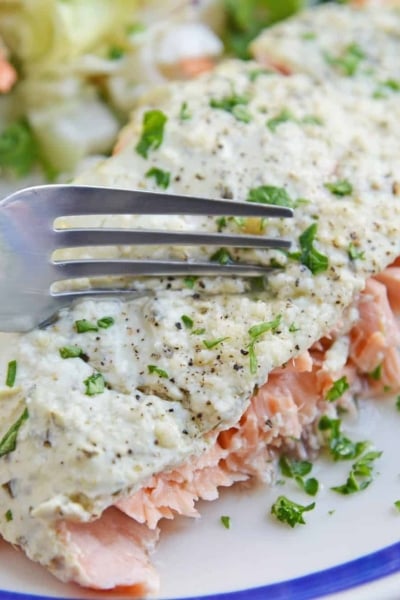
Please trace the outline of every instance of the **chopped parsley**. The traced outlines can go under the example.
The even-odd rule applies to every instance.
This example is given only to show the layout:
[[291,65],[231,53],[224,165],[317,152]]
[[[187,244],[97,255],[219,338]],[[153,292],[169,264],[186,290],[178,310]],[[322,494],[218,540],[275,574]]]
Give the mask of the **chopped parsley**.
[[326,61],[333,66],[337,68],[340,72],[346,76],[351,77],[355,75],[366,56],[364,52],[357,43],[352,43],[345,48],[341,55],[335,57],[328,54],[325,54]]
[[292,501],[281,494],[277,499],[271,508],[271,514],[275,516],[280,521],[287,524],[292,528],[299,524],[305,524],[305,521],[303,517],[303,513],[314,509],[316,503],[314,502],[306,506],[301,505]]
[[309,32],[304,32],[301,36],[302,39],[305,40],[309,41],[311,40],[315,40],[317,37],[316,33],[312,31],[307,31]]
[[115,322],[115,320],[113,317],[109,316],[105,316],[105,317],[100,318],[97,322],[98,327],[103,329],[107,329],[112,326]]
[[210,260],[214,262],[218,262],[219,264],[224,265],[233,264],[234,262],[233,258],[229,252],[226,248],[220,248],[214,253],[210,256]]
[[257,276],[259,277],[255,277],[251,278],[250,283],[250,289],[252,293],[255,293],[265,291],[266,287],[266,281],[265,277],[261,276]]
[[196,281],[197,281],[198,277],[196,276],[188,276],[184,278],[184,284],[187,288],[192,289],[193,289]]
[[15,450],[16,446],[18,432],[23,423],[27,420],[29,416],[28,410],[29,409],[25,408],[22,414],[12,426],[8,430],[0,441],[0,457],[10,453]]
[[0,168],[10,171],[18,177],[21,177],[28,174],[33,166],[38,152],[37,146],[31,130],[25,121],[18,121],[11,124],[0,133]]
[[248,76],[250,81],[253,82],[257,80],[260,76],[265,75],[270,75],[274,73],[274,71],[262,68],[257,68],[249,72]]
[[303,124],[316,125],[320,126],[323,125],[323,121],[321,118],[314,115],[307,115],[301,119],[301,123]]
[[373,371],[368,374],[370,378],[374,380],[374,381],[378,381],[381,379],[382,375],[382,364],[379,364]]
[[303,232],[299,237],[299,241],[301,252],[288,253],[288,257],[299,261],[304,265],[309,268],[314,275],[327,270],[329,265],[328,257],[319,252],[314,246],[314,242],[317,232],[317,225],[315,222]]
[[395,508],[400,512],[400,500],[396,500],[394,503]]
[[179,115],[180,120],[182,120],[182,121],[191,119],[192,115],[190,112],[187,102],[186,101],[181,104]]
[[276,205],[287,207],[293,207],[294,203],[287,192],[285,188],[277,187],[269,185],[263,185],[258,187],[250,189],[247,198],[246,197],[247,202]]
[[285,456],[282,456],[279,462],[280,469],[283,475],[290,478],[293,478],[296,482],[308,495],[314,496],[318,493],[319,485],[317,479],[313,478],[304,479],[304,477],[310,473],[312,469],[312,464],[308,461],[298,461]]
[[169,378],[169,376],[167,372],[159,367],[155,365],[148,365],[148,370],[149,374],[155,374],[159,376],[161,378]]
[[87,319],[83,319],[75,321],[75,328],[78,333],[84,333],[92,331],[97,332],[99,328],[103,329],[107,329],[112,326],[115,322],[114,318],[110,316],[105,316],[99,319],[98,319],[96,323],[88,320]]
[[396,407],[399,412],[400,410],[400,395],[398,395],[396,399]]
[[209,104],[211,108],[223,110],[230,113],[239,121],[247,123],[251,121],[251,116],[246,106],[248,103],[248,98],[244,96],[240,96],[235,94],[230,95],[220,99],[211,98]]
[[289,121],[293,121],[295,122],[296,120],[294,116],[289,110],[285,109],[283,109],[277,116],[268,120],[266,124],[269,129],[273,132],[275,132],[278,126],[284,123]]
[[400,81],[391,79],[381,82],[379,82],[377,87],[373,94],[373,98],[379,99],[387,97],[387,92],[389,91],[396,92],[400,92]]
[[167,189],[170,184],[170,173],[166,171],[160,169],[156,167],[152,167],[145,174],[146,178],[154,178],[156,182],[157,186],[163,189]]
[[365,252],[358,249],[356,245],[355,244],[351,242],[348,247],[348,250],[347,250],[349,258],[352,260],[365,260]]
[[338,399],[348,390],[350,386],[347,380],[346,376],[344,376],[334,381],[332,386],[326,394],[325,399],[330,402],[336,401]]
[[339,181],[325,183],[324,186],[327,189],[334,195],[343,197],[344,196],[351,195],[353,191],[353,187],[351,183],[347,180],[337,180]]
[[64,359],[75,358],[81,357],[84,353],[82,349],[78,346],[74,345],[66,345],[68,346],[61,347],[59,350],[60,357]]
[[204,346],[208,349],[211,349],[217,346],[227,339],[229,339],[229,337],[221,337],[223,338],[219,338],[212,340],[203,340],[203,342]]
[[187,329],[192,329],[194,323],[192,319],[186,315],[182,315],[181,318],[181,319],[183,323]]
[[136,152],[145,158],[148,158],[149,151],[158,149],[162,143],[164,134],[164,130],[167,120],[167,116],[160,110],[155,109],[153,110],[146,111],[143,117],[142,132],[141,138],[136,146]]
[[334,419],[325,415],[320,418],[318,427],[325,437],[330,454],[335,461],[342,460],[352,460],[357,458],[366,450],[369,445],[367,441],[354,442],[342,434],[341,429],[341,419]]
[[17,368],[17,360],[13,360],[8,363],[8,364],[6,376],[6,386],[10,387],[10,388],[14,386],[16,378]]
[[227,218],[225,217],[220,217],[216,219],[216,223],[218,231],[219,232],[221,232],[227,225]]
[[295,323],[291,323],[288,329],[290,333],[293,333],[299,331],[299,327],[297,327]]
[[231,520],[229,516],[225,515],[221,516],[220,520],[222,524],[226,529],[230,529],[231,524]]
[[82,319],[75,321],[75,328],[78,334],[79,333],[84,333],[92,331],[98,331],[98,325],[86,319]]
[[108,54],[108,58],[111,60],[120,60],[125,55],[125,51],[122,47],[118,46],[113,46],[109,49]]
[[13,514],[11,510],[9,509],[8,509],[5,514],[5,518],[7,522],[11,522],[13,519]]
[[253,326],[248,330],[251,340],[247,347],[248,349],[250,365],[250,372],[254,375],[257,371],[257,360],[255,350],[255,345],[259,338],[265,333],[269,331],[275,332],[279,326],[281,322],[282,315],[278,314],[273,320],[266,322],[262,322]]
[[353,464],[345,484],[339,486],[335,486],[331,488],[334,491],[341,494],[346,495],[361,491],[367,488],[372,481],[373,475],[373,468],[375,460],[379,458],[383,453],[379,451],[374,451],[370,450],[364,454]]
[[204,328],[196,328],[191,332],[193,336],[194,335],[203,335],[205,333],[206,329]]
[[91,396],[97,395],[103,393],[105,390],[105,381],[103,375],[100,373],[94,373],[85,380],[84,379],[84,384],[86,388],[85,393],[86,395]]

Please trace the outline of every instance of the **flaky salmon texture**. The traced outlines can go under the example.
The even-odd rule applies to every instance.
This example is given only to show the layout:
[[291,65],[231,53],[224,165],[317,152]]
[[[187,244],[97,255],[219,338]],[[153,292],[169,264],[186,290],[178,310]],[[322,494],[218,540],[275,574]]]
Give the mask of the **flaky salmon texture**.
[[[358,10],[337,6],[299,17],[286,26],[303,41],[296,45],[296,65],[289,60],[293,45],[277,47],[280,74],[269,71],[277,57],[268,60],[268,32],[255,44],[261,63],[229,61],[192,82],[172,84],[145,97],[121,136],[114,156],[80,177],[79,183],[150,189],[162,187],[171,192],[279,203],[294,206],[294,219],[276,221],[126,216],[117,220],[118,226],[216,230],[285,236],[293,242],[290,252],[221,249],[219,256],[256,261],[271,267],[264,281],[219,278],[156,280],[149,295],[142,280],[125,283],[143,294],[129,302],[84,301],[63,313],[52,327],[22,336],[9,352],[18,367],[14,385],[2,391],[1,416],[3,443],[14,424],[15,446],[0,455],[0,501],[8,517],[0,515],[0,533],[63,580],[102,590],[117,589],[127,596],[157,593],[159,579],[149,557],[158,539],[160,521],[178,516],[198,517],[197,501],[217,499],[220,488],[251,480],[273,483],[277,459],[284,454],[302,458],[315,458],[323,443],[318,427],[322,415],[336,416],[339,409],[357,412],[357,402],[397,394],[400,389],[400,208],[398,66],[400,51],[400,16],[396,11]],[[210,256],[207,248],[153,248],[154,256],[191,260]],[[315,63],[315,72],[307,72],[313,19],[318,23],[319,44],[326,45],[325,58]],[[335,34],[332,10],[340,24],[345,46],[335,53],[328,47]],[[335,401],[326,398],[334,383],[345,375],[349,387]],[[140,258],[142,249],[111,248],[112,256]],[[91,225],[114,225],[117,219],[109,217]],[[350,39],[364,29],[369,35]],[[269,34],[280,39],[278,28]]]

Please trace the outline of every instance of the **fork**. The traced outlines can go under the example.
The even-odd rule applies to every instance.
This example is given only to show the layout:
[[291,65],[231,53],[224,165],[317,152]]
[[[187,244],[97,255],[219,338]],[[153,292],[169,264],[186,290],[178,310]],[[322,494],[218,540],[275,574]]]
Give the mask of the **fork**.
[[102,297],[133,292],[123,287],[55,290],[54,283],[85,277],[112,276],[138,276],[239,275],[248,277],[264,275],[268,267],[241,263],[224,264],[208,261],[191,261],[115,259],[85,259],[57,260],[52,256],[56,250],[70,247],[128,245],[192,245],[255,248],[289,248],[290,241],[254,235],[228,235],[219,233],[95,228],[57,228],[54,221],[60,217],[91,215],[186,215],[268,217],[291,217],[291,208],[243,202],[190,197],[145,191],[69,185],[44,185],[23,189],[5,198],[0,204],[0,331],[26,332],[36,326],[48,324],[60,308],[84,296]]

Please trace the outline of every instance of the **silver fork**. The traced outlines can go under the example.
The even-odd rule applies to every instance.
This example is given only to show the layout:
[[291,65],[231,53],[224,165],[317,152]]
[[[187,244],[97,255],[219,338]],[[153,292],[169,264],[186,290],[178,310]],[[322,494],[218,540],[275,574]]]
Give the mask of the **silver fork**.
[[54,283],[67,279],[102,276],[126,276],[231,275],[256,276],[266,272],[266,266],[243,264],[219,264],[215,262],[174,261],[117,259],[111,260],[87,259],[55,260],[52,255],[56,249],[87,246],[120,245],[193,245],[256,248],[288,248],[291,243],[285,240],[260,236],[145,230],[97,228],[81,228],[59,229],[55,228],[55,218],[72,216],[120,214],[151,215],[190,215],[268,217],[291,217],[291,208],[233,201],[207,199],[150,192],[83,186],[61,185],[46,185],[24,189],[9,196],[0,203],[0,331],[27,331],[38,325],[45,323],[62,307],[72,301],[87,295],[99,297],[132,292],[124,288],[105,288],[95,287],[91,289],[54,291]]

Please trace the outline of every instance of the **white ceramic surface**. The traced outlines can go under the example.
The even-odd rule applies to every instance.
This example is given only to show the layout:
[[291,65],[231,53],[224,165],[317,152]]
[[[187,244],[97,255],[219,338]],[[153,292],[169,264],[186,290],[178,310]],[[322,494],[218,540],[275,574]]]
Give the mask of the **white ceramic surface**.
[[[274,521],[269,512],[276,496],[282,493],[303,504],[312,501],[289,480],[273,489],[262,486],[223,490],[220,500],[211,503],[201,502],[202,518],[197,520],[182,518],[164,524],[160,545],[154,559],[161,574],[161,599],[178,598],[229,593],[224,599],[301,599],[325,596],[342,600],[397,600],[400,596],[400,574],[392,574],[400,569],[400,512],[392,505],[400,496],[400,414],[393,401],[370,401],[362,404],[358,421],[346,421],[346,431],[352,439],[369,439],[384,453],[376,465],[376,475],[372,484],[365,491],[345,497],[332,492],[329,486],[344,483],[350,463],[335,464],[327,460],[320,460],[315,464],[313,473],[319,479],[321,488],[316,498],[316,509],[304,515],[308,524],[293,529]],[[41,597],[94,598],[101,596],[58,583],[39,566],[31,563],[20,553],[0,540],[0,600],[11,599],[10,591]],[[220,523],[220,515],[230,515],[231,527],[228,531]],[[280,584],[265,590],[255,588]],[[248,590],[243,594],[236,594],[237,590]],[[362,585],[371,578],[376,580]],[[7,339],[0,337],[0,344]]]

